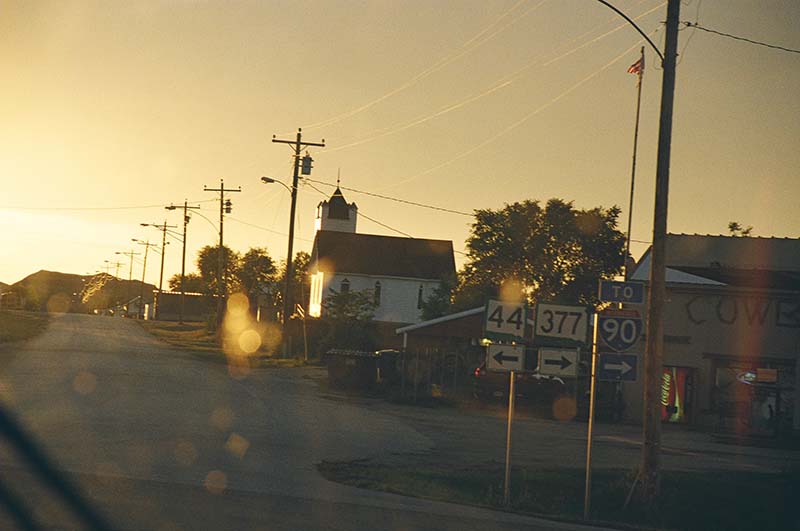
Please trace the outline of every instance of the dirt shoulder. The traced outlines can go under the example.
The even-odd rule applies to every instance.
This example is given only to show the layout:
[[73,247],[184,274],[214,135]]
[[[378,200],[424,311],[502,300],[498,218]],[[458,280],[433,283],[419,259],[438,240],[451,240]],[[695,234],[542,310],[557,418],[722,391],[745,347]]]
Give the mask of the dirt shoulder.
[[[695,529],[719,526],[722,521],[728,529],[748,529],[760,520],[763,528],[784,528],[795,519],[781,504],[799,483],[800,452],[793,450],[739,446],[717,442],[711,434],[667,427],[663,434],[664,502],[652,511],[622,510],[641,455],[641,428],[635,425],[598,423],[593,446],[593,517],[596,523],[616,522],[627,525]],[[467,400],[450,407],[413,407],[376,400],[360,401],[360,405],[393,416],[434,441],[433,451],[410,455],[385,455],[371,460],[319,464],[320,471],[326,478],[354,486],[464,504],[495,507],[502,506],[503,472],[506,429],[506,409],[500,405],[483,405]],[[517,511],[575,521],[582,517],[587,428],[585,423],[573,421],[566,422],[544,419],[522,407],[514,419],[512,443],[512,509]],[[733,500],[745,495],[750,502],[738,506]]]

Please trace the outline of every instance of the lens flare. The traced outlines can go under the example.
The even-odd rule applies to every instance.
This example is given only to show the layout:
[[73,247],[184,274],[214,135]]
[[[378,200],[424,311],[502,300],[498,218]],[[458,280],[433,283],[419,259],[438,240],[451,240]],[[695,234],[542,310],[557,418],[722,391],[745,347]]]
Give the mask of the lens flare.
[[205,487],[211,494],[222,494],[227,486],[227,478],[224,472],[217,470],[212,470],[207,475],[204,482]]
[[262,342],[260,334],[255,329],[247,329],[240,334],[238,340],[239,348],[246,354],[252,354],[260,348]]
[[220,431],[224,432],[229,430],[233,423],[234,415],[232,410],[226,407],[219,407],[214,409],[211,415],[210,420],[211,425]]

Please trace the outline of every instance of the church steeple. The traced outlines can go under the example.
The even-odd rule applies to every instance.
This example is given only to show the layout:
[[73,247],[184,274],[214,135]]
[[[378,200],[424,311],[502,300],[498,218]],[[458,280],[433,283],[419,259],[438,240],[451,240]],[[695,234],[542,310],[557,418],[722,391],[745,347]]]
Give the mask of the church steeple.
[[344,197],[340,187],[340,178],[337,174],[337,187],[329,200],[318,203],[315,223],[316,231],[325,230],[355,233],[357,220],[357,207],[355,203],[348,203]]

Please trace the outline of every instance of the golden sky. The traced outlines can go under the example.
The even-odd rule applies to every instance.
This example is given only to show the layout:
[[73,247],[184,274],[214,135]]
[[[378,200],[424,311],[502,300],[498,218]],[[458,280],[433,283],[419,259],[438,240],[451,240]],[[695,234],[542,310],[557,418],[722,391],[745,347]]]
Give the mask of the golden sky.
[[[198,248],[216,242],[217,205],[202,186],[241,186],[225,229],[226,243],[239,251],[264,245],[277,260],[286,256],[289,196],[283,186],[260,184],[262,174],[288,182],[291,172],[290,148],[270,142],[273,134],[290,139],[303,126],[305,141],[327,141],[326,149],[315,148],[313,179],[333,183],[341,170],[342,185],[467,212],[525,199],[564,198],[581,207],[621,205],[623,231],[627,214],[636,90],[636,78],[625,70],[637,59],[641,37],[595,0],[438,0],[102,1],[25,1],[0,1],[0,180],[0,281],[12,283],[42,268],[80,274],[93,273],[132,247],[131,238],[160,240],[160,233],[139,223],[181,224],[179,215],[162,207],[186,199],[204,209],[190,222],[187,255],[192,261]],[[737,220],[760,236],[799,237],[800,54],[766,48],[687,28],[680,32],[672,157],[669,227],[670,232],[725,234],[728,221]],[[796,49],[800,48],[800,3],[793,0],[693,0],[682,4],[681,19],[724,32]],[[633,230],[635,256],[642,253],[650,241],[661,75],[654,52],[647,48]],[[346,191],[364,215],[416,237],[452,240],[461,251],[471,217],[418,208]],[[662,48],[666,5],[658,0],[615,1]],[[299,192],[296,250],[310,250],[315,206],[324,196],[306,184]],[[180,244],[175,240],[167,249],[165,278],[180,270]],[[358,232],[398,234],[361,216]],[[147,281],[157,283],[157,257],[148,259]],[[141,264],[134,265],[134,277],[141,278]],[[328,195],[333,188],[313,184]]]

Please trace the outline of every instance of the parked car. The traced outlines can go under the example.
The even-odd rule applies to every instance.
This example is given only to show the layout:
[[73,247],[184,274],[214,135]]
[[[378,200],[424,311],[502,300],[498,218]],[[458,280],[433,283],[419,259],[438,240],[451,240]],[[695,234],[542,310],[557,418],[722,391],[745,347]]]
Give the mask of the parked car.
[[[515,398],[534,404],[549,405],[558,397],[569,393],[565,383],[561,378],[539,374],[534,372],[517,372],[515,376]],[[473,373],[473,395],[478,399],[484,402],[507,399],[509,384],[509,373],[489,371],[483,362]]]

